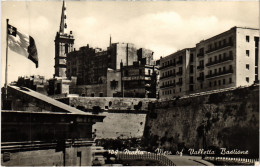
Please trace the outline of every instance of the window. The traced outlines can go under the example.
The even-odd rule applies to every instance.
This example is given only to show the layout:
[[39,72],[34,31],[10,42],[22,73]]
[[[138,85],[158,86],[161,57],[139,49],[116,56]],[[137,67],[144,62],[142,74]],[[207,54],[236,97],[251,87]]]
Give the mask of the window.
[[212,87],[212,82],[210,80],[209,85],[209,87]]
[[192,85],[193,81],[193,76],[190,76],[190,82]]
[[218,85],[221,85],[221,80],[218,80]]
[[212,58],[210,58],[209,61],[210,64],[212,62]]
[[91,97],[94,97],[94,93],[91,93]]
[[190,90],[191,91],[195,90],[194,89],[193,85],[191,85],[189,86]]
[[246,42],[250,42],[250,37],[248,36],[246,36]]
[[212,70],[210,70],[209,73],[209,75],[212,75]]
[[229,65],[229,70],[232,70],[232,65]]
[[249,69],[249,64],[246,64],[246,69],[250,70]]
[[193,65],[190,65],[190,73],[193,73]]
[[118,81],[112,80],[114,81],[110,81],[110,86],[112,90],[113,88],[113,90],[117,88],[118,86]]
[[229,83],[232,83],[232,78],[229,78]]
[[215,63],[217,60],[217,56],[214,57]]
[[226,39],[223,39],[223,43],[225,46],[226,42]]
[[229,43],[232,43],[232,37],[229,37]]
[[219,48],[222,44],[222,41],[219,41]]
[[103,93],[99,93],[99,97],[103,97]]
[[214,86],[218,85],[217,84],[216,80],[215,82],[214,80]]
[[217,74],[217,69],[214,69],[214,74]]
[[203,89],[203,84],[201,82],[200,88]]
[[180,87],[179,91],[180,89],[180,93],[182,89]]
[[190,54],[190,62],[193,62],[193,54]]
[[246,77],[246,80],[249,84],[249,77]]
[[226,53],[223,54],[223,59],[227,58],[226,57]]
[[248,56],[249,58],[250,52],[249,50],[248,50],[246,50],[246,56]]
[[128,76],[128,70],[125,70],[125,76]]
[[139,75],[142,75],[142,69],[139,69]]
[[221,68],[219,68],[219,73],[221,73]]
[[225,79],[223,79],[223,85],[225,85]]

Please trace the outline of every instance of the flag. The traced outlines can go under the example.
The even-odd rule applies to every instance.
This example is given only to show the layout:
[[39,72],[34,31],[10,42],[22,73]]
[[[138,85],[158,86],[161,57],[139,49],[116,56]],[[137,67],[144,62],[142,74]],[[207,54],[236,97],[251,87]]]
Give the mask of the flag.
[[32,61],[36,64],[36,68],[38,68],[38,57],[37,50],[34,39],[30,36],[26,34],[19,32],[16,27],[12,26],[8,24],[8,43],[8,47],[13,51],[26,57]]

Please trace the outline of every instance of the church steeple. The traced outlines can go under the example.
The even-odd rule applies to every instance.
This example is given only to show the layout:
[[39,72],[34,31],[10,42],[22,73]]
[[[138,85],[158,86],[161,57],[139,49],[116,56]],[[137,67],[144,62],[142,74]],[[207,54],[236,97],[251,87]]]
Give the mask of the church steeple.
[[74,38],[71,30],[69,33],[67,26],[66,19],[67,19],[66,10],[66,5],[64,0],[63,1],[61,17],[60,25],[59,30],[56,35],[55,40],[55,64],[54,69],[55,67],[55,72],[54,77],[66,77],[66,58],[68,53],[72,51],[73,51]]
[[67,34],[67,25],[66,18],[67,20],[66,9],[66,4],[64,0],[63,0],[62,11],[61,15],[60,28],[59,33],[63,34]]

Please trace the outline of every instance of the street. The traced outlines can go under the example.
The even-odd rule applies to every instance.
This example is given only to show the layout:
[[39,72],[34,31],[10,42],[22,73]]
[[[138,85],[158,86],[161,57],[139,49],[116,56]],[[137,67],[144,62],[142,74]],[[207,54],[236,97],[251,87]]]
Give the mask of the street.
[[171,155],[166,155],[166,157],[173,161],[176,166],[213,166],[215,165],[207,161],[201,159],[201,156],[187,156]]

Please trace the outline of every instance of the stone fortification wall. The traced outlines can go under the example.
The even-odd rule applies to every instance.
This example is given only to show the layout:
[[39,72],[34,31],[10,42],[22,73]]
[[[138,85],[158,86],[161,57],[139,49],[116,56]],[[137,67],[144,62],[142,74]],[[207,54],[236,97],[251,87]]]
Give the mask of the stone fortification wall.
[[137,138],[141,138],[143,135],[146,116],[146,114],[138,113],[119,113],[103,112],[102,115],[106,116],[102,123],[97,123],[93,125],[93,133],[95,133],[96,137],[96,139],[115,139],[119,138],[122,139]]
[[[144,134],[144,145],[153,150],[157,147],[174,152],[183,149],[188,153],[188,148],[193,148],[196,150],[204,148],[207,149],[219,150],[219,148],[225,148],[228,150],[232,150],[236,149],[241,150],[248,150],[249,154],[239,156],[258,157],[259,155],[258,151],[259,147],[259,86],[252,86],[247,88],[240,88],[230,91],[202,96],[201,96],[154,103],[150,104]],[[229,157],[233,155],[225,155]]]
[[147,98],[125,98],[107,97],[68,97],[70,98],[66,98],[58,99],[58,100],[66,103],[77,108],[84,110],[93,109],[93,107],[98,106],[103,110],[132,110],[147,111],[148,109],[148,103],[156,100],[157,99]]

